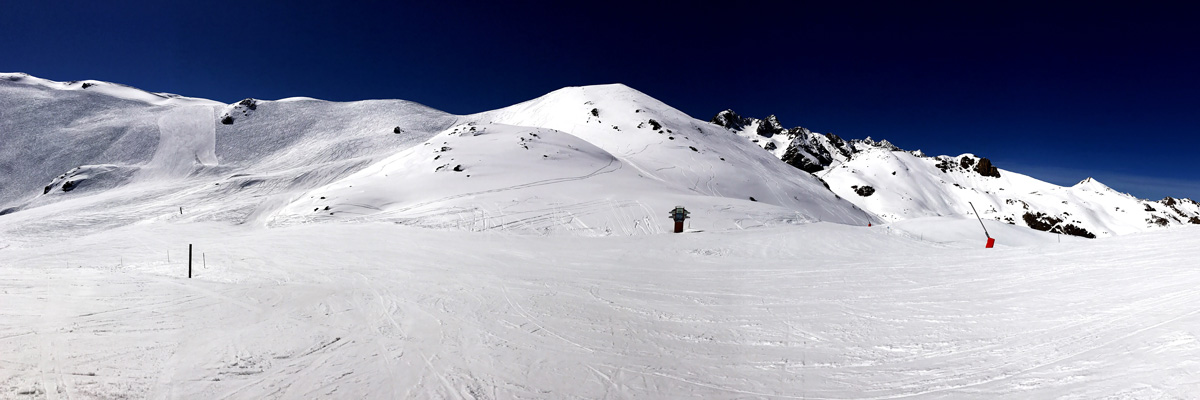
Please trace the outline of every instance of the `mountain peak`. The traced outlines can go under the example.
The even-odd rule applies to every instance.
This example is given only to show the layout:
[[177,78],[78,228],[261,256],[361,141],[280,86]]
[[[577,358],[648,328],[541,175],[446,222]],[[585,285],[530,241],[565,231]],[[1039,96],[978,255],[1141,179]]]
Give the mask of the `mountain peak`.
[[731,109],[727,109],[716,114],[709,122],[733,130],[742,130],[743,128],[753,122],[749,119],[741,116]]
[[1105,191],[1112,191],[1112,189],[1100,182],[1091,177],[1089,177],[1072,186],[1072,188],[1094,191],[1098,192]]

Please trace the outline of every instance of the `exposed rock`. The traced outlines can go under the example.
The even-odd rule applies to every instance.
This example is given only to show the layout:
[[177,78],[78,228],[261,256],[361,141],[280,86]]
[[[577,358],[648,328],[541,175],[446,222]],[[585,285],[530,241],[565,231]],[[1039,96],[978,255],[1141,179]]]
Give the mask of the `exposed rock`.
[[974,165],[975,164],[975,160],[968,156],[963,156],[961,160],[960,159],[960,164],[961,168],[967,170],[971,169]]
[[862,186],[860,187],[855,187],[855,193],[863,197],[867,197],[872,195],[875,191],[874,187],[868,186]]
[[871,147],[881,148],[890,151],[903,151],[903,150],[886,140],[876,141],[870,137],[861,140],[851,141],[852,145],[855,144],[860,144]]
[[234,120],[234,118],[233,117],[229,115],[225,115],[220,121],[222,124],[229,125],[233,124]]
[[742,117],[732,110],[726,110],[719,113],[710,120],[711,123],[724,127],[728,129],[740,130],[750,123],[746,118]]
[[[1062,226],[1061,227],[1061,231],[1055,233],[1061,233],[1069,235],[1083,237],[1093,239],[1097,236],[1083,228],[1077,226],[1072,224],[1067,224]],[[1054,228],[1058,229],[1059,227]]]
[[237,103],[237,104],[245,107],[249,109],[250,110],[256,110],[257,106],[257,100],[252,98],[247,98],[243,100]]
[[1041,212],[1035,213],[1027,212],[1023,214],[1023,219],[1030,228],[1041,231],[1049,231],[1063,220],[1056,218],[1047,215]]
[[756,132],[759,136],[770,137],[784,131],[784,129],[775,115],[770,115],[759,123]]
[[822,184],[826,189],[831,191],[831,188],[827,182],[823,179],[814,175]]
[[944,173],[948,173],[950,170],[955,169],[955,165],[950,158],[946,157],[944,158],[939,158],[939,162],[935,165],[938,169]]
[[980,158],[976,166],[975,171],[981,175],[987,177],[1001,177],[997,167],[993,166],[989,159],[985,158]]
[[1189,223],[1194,224],[1200,224],[1200,217],[1191,217],[1188,221]]
[[823,170],[824,166],[819,163],[809,159],[801,149],[797,142],[793,141],[781,159],[783,162],[810,173],[814,173]]
[[1041,231],[1045,231],[1053,233],[1064,234],[1092,239],[1097,236],[1085,229],[1072,224],[1068,224],[1062,225],[1062,219],[1049,216],[1041,212],[1035,213],[1026,212],[1023,216],[1023,219],[1030,228]]

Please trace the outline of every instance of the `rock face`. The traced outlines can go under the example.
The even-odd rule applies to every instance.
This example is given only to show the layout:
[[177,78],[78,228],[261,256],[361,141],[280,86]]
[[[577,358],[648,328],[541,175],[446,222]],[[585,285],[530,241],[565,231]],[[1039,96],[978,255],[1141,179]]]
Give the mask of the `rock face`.
[[732,110],[725,110],[714,116],[709,122],[733,130],[741,130],[749,125],[750,121],[742,117]]
[[853,188],[859,196],[866,197],[870,196],[875,193],[875,189],[870,186],[861,186]]
[[764,119],[746,118],[731,110],[725,110],[715,115],[709,122],[730,130],[748,139],[774,154],[786,163],[809,173],[813,173],[827,169],[831,164],[849,161],[855,154],[874,148],[880,148],[892,151],[904,151],[885,140],[876,142],[870,138],[859,140],[846,140],[834,134],[815,133],[804,127],[785,128],[775,115],[771,115]]
[[776,134],[782,133],[784,129],[775,115],[770,115],[758,125],[756,133],[760,136],[771,137]]
[[1085,229],[1069,223],[1063,225],[1063,220],[1058,218],[1052,217],[1040,212],[1036,213],[1030,213],[1028,212],[1023,215],[1023,219],[1030,228],[1041,231],[1044,231],[1088,238],[1095,238],[1096,236]]
[[985,158],[981,158],[976,166],[975,171],[981,175],[987,177],[994,177],[998,178],[1000,175],[998,168],[992,165],[989,159]]

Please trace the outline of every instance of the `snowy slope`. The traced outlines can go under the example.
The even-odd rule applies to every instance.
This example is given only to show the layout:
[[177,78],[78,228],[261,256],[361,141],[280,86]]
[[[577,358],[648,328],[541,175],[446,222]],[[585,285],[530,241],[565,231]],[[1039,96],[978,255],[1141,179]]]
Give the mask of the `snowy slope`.
[[545,234],[559,231],[590,235],[624,235],[661,233],[672,226],[666,212],[679,204],[688,207],[695,217],[688,225],[693,229],[740,229],[773,224],[824,221],[861,225],[878,220],[836,196],[810,176],[791,169],[738,140],[733,139],[623,84],[561,89],[537,99],[503,109],[464,117],[469,122],[451,127],[436,136],[346,178],[312,191],[280,211],[275,221],[279,225],[330,220],[387,221],[427,227],[478,230],[513,230]]
[[502,109],[469,116],[473,120],[553,129],[569,133],[606,151],[637,171],[639,176],[651,179],[672,190],[682,190],[705,196],[754,201],[778,206],[805,220],[863,225],[875,219],[852,204],[833,195],[818,179],[790,168],[735,137],[731,137],[722,129],[695,119],[657,100],[624,85],[614,84],[560,89],[542,97]]
[[[1061,187],[1001,168],[998,177],[980,175],[974,168],[979,159],[970,154],[940,158],[918,157],[906,152],[876,149],[856,154],[852,160],[818,174],[830,182],[833,191],[890,221],[931,216],[974,216],[971,203],[983,218],[1082,236],[1109,236],[1159,229],[1172,223],[1160,225],[1155,217],[1177,224],[1186,223],[1186,216],[1194,216],[1195,205],[1189,201],[1180,201],[1174,209],[1118,192],[1090,178],[1072,187]],[[873,193],[859,193],[862,187],[872,187]]]
[[[1100,398],[1190,398],[1200,390],[1200,290],[1200,277],[1189,249],[1199,246],[1196,227],[1103,239],[984,250],[980,245],[942,244],[872,228],[823,223],[695,234],[589,238],[567,235],[536,236],[419,229],[391,224],[353,223],[306,224],[274,229],[223,224],[170,222],[124,227],[98,234],[0,248],[0,398],[533,398],[877,399]],[[187,243],[195,244],[195,278],[185,279]]]
[[936,216],[974,217],[973,203],[981,217],[1039,230],[1084,237],[1103,237],[1200,223],[1200,205],[1193,200],[1168,198],[1157,201],[1149,201],[1118,192],[1088,177],[1073,187],[1062,187],[991,165],[990,160],[970,154],[930,157],[919,151],[904,151],[885,140],[844,140],[834,135],[815,133],[801,127],[785,129],[773,115],[763,120],[739,116],[730,109],[716,115],[711,122],[755,143],[792,166],[810,172],[828,182],[833,192],[888,221],[895,221]]
[[[613,85],[564,89],[513,107],[469,116],[455,116],[405,101],[385,100],[338,103],[302,98],[268,101],[249,99],[227,105],[199,100],[155,95],[112,84],[97,84],[84,88],[13,74],[20,79],[1,81],[7,113],[2,123],[11,144],[3,161],[14,179],[0,194],[0,207],[13,228],[25,221],[24,232],[52,231],[55,226],[82,223],[94,229],[158,220],[223,221],[273,226],[349,219],[360,221],[377,220],[449,229],[500,229],[541,233],[564,231],[590,235],[658,233],[670,226],[666,212],[679,204],[693,211],[692,229],[741,229],[754,226],[821,221],[863,225],[880,220],[829,191],[818,179],[791,169],[747,144],[628,87]],[[462,163],[470,172],[446,174]],[[88,92],[109,85],[122,91]],[[31,160],[16,151],[41,155]],[[54,109],[49,115],[32,111]]]
[[[275,102],[250,99],[230,105],[177,97],[164,98],[119,85],[97,82],[85,89],[76,84],[57,83],[9,73],[0,82],[0,134],[7,145],[0,149],[0,166],[5,180],[0,187],[0,214],[8,214],[8,229],[18,226],[17,219],[31,223],[22,231],[32,233],[63,225],[85,224],[97,229],[155,219],[221,220],[237,223],[258,222],[306,190],[331,182],[424,140],[455,122],[454,116],[407,101],[389,100],[336,103],[310,99],[290,99]],[[237,114],[231,121],[221,122],[228,114]],[[93,90],[111,86],[109,92]],[[180,206],[188,213],[179,216]]]

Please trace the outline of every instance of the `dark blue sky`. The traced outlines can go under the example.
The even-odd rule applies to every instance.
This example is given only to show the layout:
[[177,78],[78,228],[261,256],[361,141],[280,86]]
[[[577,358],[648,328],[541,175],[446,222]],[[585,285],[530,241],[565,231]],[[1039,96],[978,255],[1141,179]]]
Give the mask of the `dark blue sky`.
[[382,98],[403,98],[455,113],[472,113],[514,104],[565,86],[623,82],[702,120],[728,107],[748,116],[777,115],[783,123],[852,138],[885,138],[904,148],[951,155],[969,152],[993,159],[998,166],[1067,186],[1091,175],[1121,191],[1156,199],[1166,195],[1199,198],[1200,98],[1200,14],[1189,8],[1101,6],[1095,4],[1018,6],[1013,2],[956,2],[939,5],[918,2],[722,3],[683,2],[650,6],[601,1],[553,2],[360,2],[100,2],[5,2],[0,13],[0,72],[23,72],[54,80],[100,79],[158,91],[232,102],[248,97],[267,99],[302,96],[341,101]]

